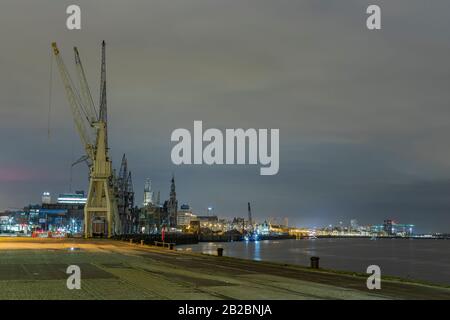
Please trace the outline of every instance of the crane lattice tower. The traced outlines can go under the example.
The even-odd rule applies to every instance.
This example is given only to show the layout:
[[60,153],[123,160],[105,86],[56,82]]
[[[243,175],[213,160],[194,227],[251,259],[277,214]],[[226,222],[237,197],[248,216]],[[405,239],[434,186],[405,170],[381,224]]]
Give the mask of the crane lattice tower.
[[61,57],[56,43],[52,43],[53,52],[57,63],[75,124],[86,153],[84,157],[89,166],[89,186],[86,204],[84,210],[84,234],[85,238],[92,237],[95,233],[103,234],[109,237],[120,232],[121,228],[114,188],[114,178],[111,161],[108,154],[107,115],[106,92],[106,72],[105,43],[103,40],[102,45],[100,96],[99,112],[96,111],[77,48],[74,48],[77,73],[80,86],[80,93],[76,89]]

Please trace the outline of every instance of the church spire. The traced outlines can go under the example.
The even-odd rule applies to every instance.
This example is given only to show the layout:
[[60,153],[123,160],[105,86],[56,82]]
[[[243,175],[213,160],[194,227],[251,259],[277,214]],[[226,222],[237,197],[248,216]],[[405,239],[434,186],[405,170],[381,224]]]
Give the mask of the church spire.
[[170,199],[172,200],[176,200],[176,194],[175,179],[173,173],[172,175],[171,184]]
[[160,204],[160,191],[158,191],[157,196],[156,203],[158,207]]
[[167,206],[169,220],[169,224],[172,228],[177,226],[177,218],[178,202],[176,198],[175,183],[175,179],[173,174],[172,173],[171,186],[170,197]]

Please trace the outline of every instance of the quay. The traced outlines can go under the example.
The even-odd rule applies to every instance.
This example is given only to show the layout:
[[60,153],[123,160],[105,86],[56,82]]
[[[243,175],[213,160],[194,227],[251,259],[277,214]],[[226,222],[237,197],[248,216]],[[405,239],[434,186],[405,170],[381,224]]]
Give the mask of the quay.
[[[283,264],[246,260],[227,257],[225,251],[222,257],[174,250],[166,248],[114,240],[101,239],[9,238],[0,238],[0,299],[177,299],[181,300],[200,299],[250,299],[254,300],[275,299],[291,300],[304,299],[450,299],[450,288],[418,283],[397,279],[382,279],[381,290],[369,290],[366,286],[366,276]],[[66,285],[67,277],[66,270],[69,265],[78,265],[81,270],[81,289],[69,290]]]

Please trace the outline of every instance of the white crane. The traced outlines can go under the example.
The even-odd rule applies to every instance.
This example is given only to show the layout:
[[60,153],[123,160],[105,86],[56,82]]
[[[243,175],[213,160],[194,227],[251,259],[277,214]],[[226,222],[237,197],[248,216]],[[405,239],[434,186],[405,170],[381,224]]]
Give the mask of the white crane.
[[109,237],[120,232],[121,228],[113,185],[113,174],[112,165],[108,155],[107,130],[106,80],[105,43],[103,40],[102,48],[101,84],[99,113],[97,112],[91,94],[77,48],[74,48],[76,69],[81,93],[77,91],[62,59],[56,43],[52,43],[53,52],[57,63],[75,124],[86,154],[79,161],[86,160],[89,166],[89,187],[86,204],[84,210],[84,234],[86,238],[91,237],[96,234],[103,234]]

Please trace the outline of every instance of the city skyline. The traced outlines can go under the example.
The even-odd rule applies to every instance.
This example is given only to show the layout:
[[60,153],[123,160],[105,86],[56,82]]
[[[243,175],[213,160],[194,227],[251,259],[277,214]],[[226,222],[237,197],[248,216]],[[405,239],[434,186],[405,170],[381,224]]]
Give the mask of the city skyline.
[[[317,229],[340,228],[348,228],[352,229],[361,227],[380,226],[380,221],[374,224],[370,224],[363,222],[359,224],[360,221],[354,217],[348,221],[330,221],[331,223],[324,225],[306,226],[308,225],[293,225],[288,223],[288,218],[280,216],[260,217],[256,216],[251,220],[256,224],[272,223],[282,225],[293,228],[307,228],[311,230]],[[40,204],[75,204],[85,204],[87,200],[85,190],[76,190],[69,193],[52,194],[51,192],[46,191],[42,192]],[[237,218],[245,220],[247,217],[243,214],[239,213],[232,216],[220,216],[215,213],[215,208],[209,205],[204,208],[192,208],[190,204],[185,202],[179,204],[176,200],[176,205],[179,210],[187,210],[196,216],[211,217],[215,216],[220,220],[225,220],[229,222]],[[136,203],[137,208],[142,209],[148,205],[154,205],[163,207],[164,198],[161,203],[160,194],[160,189],[155,196],[153,189],[149,188],[151,179],[145,179],[143,204]],[[174,176],[172,176],[169,196],[167,201],[171,201],[172,193],[174,193]],[[26,206],[22,208],[8,208],[3,211],[7,212],[21,212]],[[399,224],[398,220],[386,218],[383,222],[390,221]],[[29,206],[39,206],[39,203],[30,203]],[[250,210],[250,203],[247,203],[247,210]],[[429,232],[435,234],[440,232]],[[146,191],[149,194],[145,195]]]
[[[433,10],[425,12],[419,1],[384,3],[384,29],[370,34],[362,24],[368,1],[333,4],[320,1],[310,3],[251,1],[252,6],[237,2],[208,5],[200,1],[167,3],[158,1],[127,6],[115,1],[100,10],[86,1],[79,1],[87,17],[97,15],[103,22],[98,25],[88,19],[79,34],[53,25],[64,22],[65,4],[44,5],[42,1],[38,4],[28,3],[29,11],[26,16],[16,2],[4,3],[0,15],[0,35],[7,45],[1,55],[0,95],[2,99],[0,112],[0,210],[38,202],[43,192],[61,193],[69,191],[70,165],[83,154],[55,68],[49,126],[48,127],[50,59],[50,42],[59,41],[65,61],[72,62],[71,47],[77,44],[86,67],[89,84],[98,89],[99,45],[104,38],[108,45],[108,68],[109,140],[114,168],[119,169],[122,154],[127,153],[138,204],[142,202],[145,178],[150,178],[155,190],[161,190],[163,200],[168,198],[171,174],[176,174],[178,203],[188,203],[194,208],[213,206],[218,216],[231,217],[246,214],[247,202],[251,202],[254,216],[280,216],[299,226],[326,226],[332,221],[349,221],[354,218],[374,224],[389,218],[416,224],[419,232],[450,232],[450,153],[446,139],[450,131],[450,79],[446,73],[450,51],[446,32],[436,32],[450,27],[446,14],[450,7],[445,1],[435,1]],[[211,128],[280,128],[280,170],[276,176],[258,176],[258,166],[174,166],[170,159],[170,133],[177,128],[190,127],[195,120],[202,120]],[[72,190],[87,189],[87,166],[81,164],[73,169]],[[401,11],[407,3],[408,13]]]

